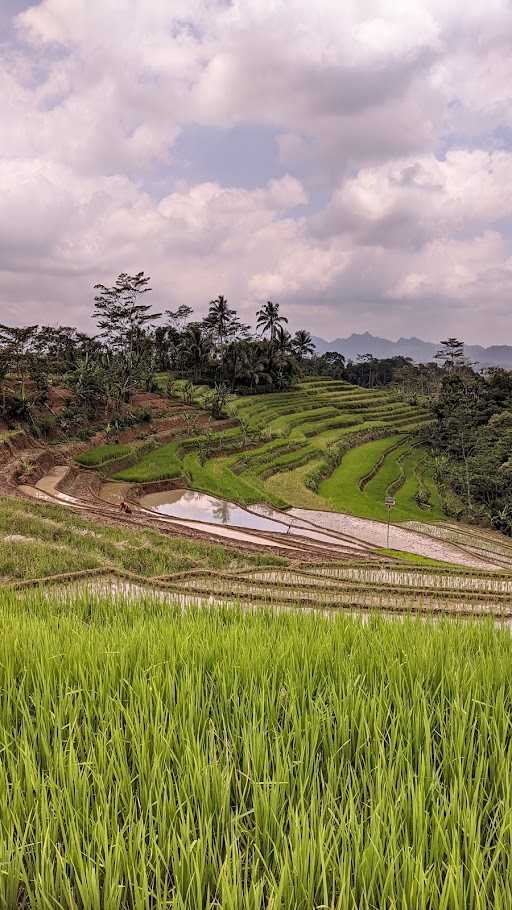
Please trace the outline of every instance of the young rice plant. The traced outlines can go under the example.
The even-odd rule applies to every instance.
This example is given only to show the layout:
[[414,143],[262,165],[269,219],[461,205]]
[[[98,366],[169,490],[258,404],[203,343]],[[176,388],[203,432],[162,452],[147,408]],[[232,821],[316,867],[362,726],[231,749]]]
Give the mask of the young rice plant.
[[200,910],[313,910],[507,908],[512,906],[512,641],[508,632],[486,623],[374,622],[226,609],[180,611],[154,599],[66,598],[50,591],[20,595],[0,593],[0,906],[92,910]]

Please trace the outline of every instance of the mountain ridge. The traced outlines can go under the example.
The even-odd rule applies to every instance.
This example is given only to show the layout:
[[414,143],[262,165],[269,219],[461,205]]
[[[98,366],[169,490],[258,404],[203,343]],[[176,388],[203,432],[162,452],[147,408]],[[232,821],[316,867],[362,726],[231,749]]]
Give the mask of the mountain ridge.
[[[335,351],[342,354],[348,359],[357,359],[358,355],[370,354],[375,357],[382,358],[397,356],[411,357],[416,363],[425,363],[433,360],[435,353],[440,349],[440,344],[423,340],[414,336],[409,338],[401,337],[396,341],[372,335],[369,331],[362,333],[353,333],[346,338],[337,338],[331,341],[327,341],[319,336],[312,336],[318,354],[322,354],[328,351]],[[471,361],[475,361],[479,367],[496,366],[512,368],[512,346],[506,345],[493,345],[486,347],[479,345],[465,345],[465,354]]]

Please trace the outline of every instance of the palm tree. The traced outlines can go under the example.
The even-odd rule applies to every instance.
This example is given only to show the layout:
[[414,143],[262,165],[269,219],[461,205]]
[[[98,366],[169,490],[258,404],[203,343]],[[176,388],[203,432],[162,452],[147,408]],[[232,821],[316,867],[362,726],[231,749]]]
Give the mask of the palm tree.
[[299,329],[295,334],[292,341],[292,347],[299,360],[301,360],[308,356],[312,355],[315,349],[315,346],[312,340],[311,334],[305,329]]
[[223,295],[219,295],[215,300],[210,301],[208,315],[206,318],[205,323],[214,330],[221,345],[223,345],[228,337],[231,333],[236,312],[234,309],[229,308],[227,300]]
[[242,373],[245,360],[247,343],[238,341],[232,341],[226,347],[224,359],[224,364],[227,369],[227,374],[231,382],[231,392],[235,391],[237,380]]
[[275,341],[278,352],[283,356],[284,356],[291,352],[292,348],[292,342],[290,333],[281,325],[278,325],[275,334]]
[[247,346],[245,354],[242,374],[247,380],[252,391],[262,382],[268,384],[272,381],[263,352],[258,345],[254,344]]
[[194,381],[197,382],[201,374],[202,369],[207,363],[211,347],[211,342],[198,324],[191,324],[188,328],[184,336],[183,345],[184,352],[192,366],[194,374]]
[[272,343],[275,339],[277,327],[288,323],[288,319],[283,316],[279,316],[279,305],[268,300],[264,307],[256,313],[257,319],[257,328],[261,329],[262,335],[270,331],[270,339]]

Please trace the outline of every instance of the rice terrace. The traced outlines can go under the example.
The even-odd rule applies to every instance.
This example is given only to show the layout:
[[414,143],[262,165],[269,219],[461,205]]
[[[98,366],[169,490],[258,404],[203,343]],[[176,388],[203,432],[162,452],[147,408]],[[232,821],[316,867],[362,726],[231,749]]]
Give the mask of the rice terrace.
[[423,1],[350,3],[261,0],[1,0],[0,299],[0,910],[512,910],[512,5],[510,0],[461,4]]
[[[462,907],[512,906],[510,750],[512,641],[512,543],[505,509],[479,503],[477,446],[469,463],[455,449],[460,439],[467,449],[469,425],[491,441],[508,432],[512,381],[504,369],[480,375],[463,359],[463,344],[452,338],[441,345],[440,362],[418,367],[409,361],[364,359],[359,363],[316,353],[306,330],[289,337],[275,303],[257,313],[266,340],[223,341],[222,325],[237,318],[221,297],[210,304],[208,322],[176,328],[172,314],[163,338],[140,325],[137,357],[112,316],[110,341],[92,340],[66,329],[1,327],[3,348],[0,535],[0,776],[0,905],[9,908],[285,908]],[[146,315],[137,293],[146,278],[120,276],[113,290],[133,321]],[[475,410],[459,412],[468,387]],[[100,288],[99,307],[111,298]],[[148,344],[155,348],[148,370]]]

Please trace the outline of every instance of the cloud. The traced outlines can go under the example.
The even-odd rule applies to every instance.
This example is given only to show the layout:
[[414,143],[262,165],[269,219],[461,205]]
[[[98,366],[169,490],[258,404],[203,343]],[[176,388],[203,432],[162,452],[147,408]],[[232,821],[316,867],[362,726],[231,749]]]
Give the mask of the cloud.
[[[206,183],[175,191],[157,202],[128,179],[119,176],[102,178],[78,176],[68,167],[44,162],[4,160],[0,164],[0,187],[6,216],[0,236],[0,290],[10,307],[32,286],[32,299],[26,301],[32,314],[48,316],[48,299],[59,314],[66,301],[72,280],[80,290],[80,306],[85,314],[90,305],[92,284],[97,280],[108,281],[121,270],[143,268],[153,275],[156,301],[167,304],[182,302],[205,306],[212,295],[226,290],[243,304],[250,304],[247,275],[275,262],[285,249],[295,250],[304,232],[303,222],[286,216],[286,212],[308,201],[300,182],[289,176],[270,181],[266,187],[252,191]],[[38,302],[44,293],[44,305]]]
[[361,244],[389,247],[417,248],[436,236],[475,232],[490,223],[509,218],[512,212],[512,153],[503,151],[463,150],[449,151],[441,161],[433,155],[402,158],[373,167],[362,167],[356,175],[343,180],[335,190],[327,207],[314,221],[314,228],[320,236],[351,231]]
[[[492,341],[509,328],[506,313],[512,287],[511,252],[512,167],[510,106],[512,11],[507,0],[473,0],[462,17],[456,0],[324,0],[320,2],[260,0],[49,0],[26,4],[14,18],[0,66],[3,103],[0,160],[0,292],[3,318],[87,322],[93,282],[110,280],[121,270],[150,272],[157,306],[186,302],[201,310],[215,293],[225,292],[248,320],[261,299],[276,297],[286,307],[292,321],[332,335],[348,329],[446,334],[462,316],[472,340]],[[245,126],[275,142],[275,174],[260,185],[241,186],[217,177],[186,183],[177,166],[177,139],[198,126],[201,143]],[[258,174],[257,150],[247,146],[247,173]]]

